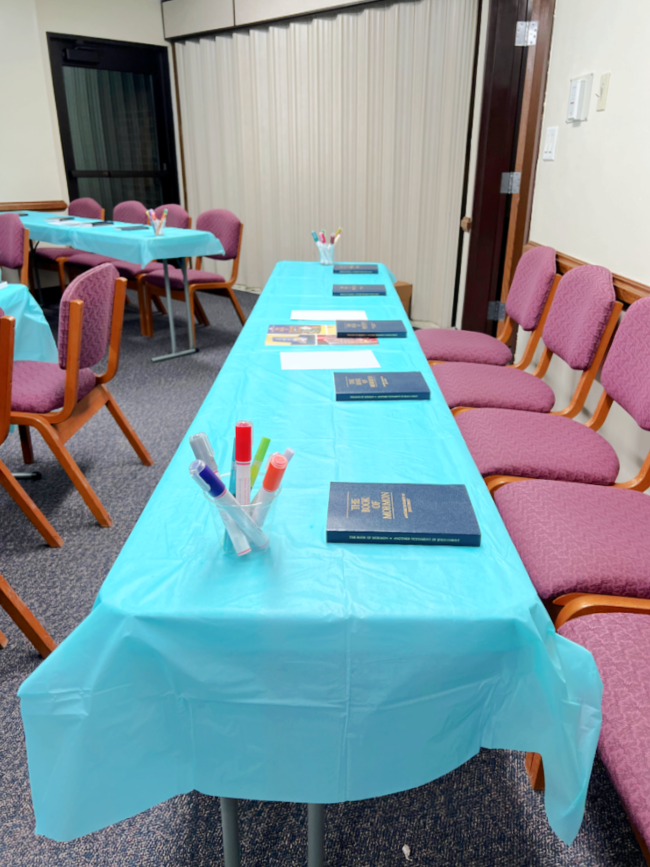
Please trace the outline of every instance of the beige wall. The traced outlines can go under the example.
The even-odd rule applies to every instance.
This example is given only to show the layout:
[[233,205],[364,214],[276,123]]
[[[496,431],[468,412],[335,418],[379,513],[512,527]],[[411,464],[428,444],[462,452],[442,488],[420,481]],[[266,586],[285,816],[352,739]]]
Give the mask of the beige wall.
[[[650,3],[644,0],[613,3],[609,0],[557,0],[543,127],[559,126],[555,162],[538,162],[530,239],[650,285],[650,259],[647,253],[650,230],[650,165],[647,154],[650,131],[646,71],[650,72],[650,54],[647,49],[647,35],[650,30]],[[624,411],[615,407],[601,432],[618,451],[622,467],[619,479],[630,478],[637,472],[650,447],[650,433],[642,432]],[[594,82],[587,121],[573,126],[565,123],[571,78],[594,72]],[[567,404],[577,378],[559,359],[554,359],[546,379],[558,395],[556,409]],[[601,73],[611,72],[607,109],[601,113],[595,111]],[[597,384],[588,401],[588,410],[593,410],[602,390]]]
[[0,0],[0,115],[3,119],[3,134],[0,138],[0,201],[68,200],[68,195],[53,91],[46,32],[164,45],[160,0]]

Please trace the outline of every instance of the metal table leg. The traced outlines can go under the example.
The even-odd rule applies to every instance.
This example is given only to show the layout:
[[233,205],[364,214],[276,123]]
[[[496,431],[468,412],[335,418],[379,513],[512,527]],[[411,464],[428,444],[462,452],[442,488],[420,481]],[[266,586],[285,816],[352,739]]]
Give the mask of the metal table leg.
[[308,867],[323,867],[324,863],[324,827],[325,807],[321,804],[308,804]]
[[[176,351],[176,340],[175,327],[173,315],[171,291],[168,269],[168,261],[163,259],[164,277],[171,342],[171,353],[151,358],[153,362],[161,361],[185,355],[193,354],[197,351],[194,345],[192,334],[191,322],[188,322],[189,332],[190,335],[189,340],[190,348],[186,350]],[[188,310],[189,312],[189,293],[184,259],[183,262],[183,268],[185,292]]]
[[37,291],[40,306],[43,306],[43,300],[42,289],[40,281],[40,276],[38,270],[36,258],[36,249],[38,245],[38,241],[36,244],[30,239],[30,247],[32,268],[32,272],[34,279],[34,287]]
[[240,867],[241,863],[241,858],[238,825],[237,806],[237,800],[229,798],[222,798],[220,800],[224,857],[224,863],[225,867]]

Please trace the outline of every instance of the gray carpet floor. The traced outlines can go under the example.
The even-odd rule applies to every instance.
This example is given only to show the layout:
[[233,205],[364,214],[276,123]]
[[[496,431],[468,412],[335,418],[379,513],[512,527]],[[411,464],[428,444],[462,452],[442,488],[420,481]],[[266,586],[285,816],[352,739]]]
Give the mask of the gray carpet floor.
[[[120,369],[110,388],[156,461],[154,468],[143,467],[105,409],[71,440],[69,449],[114,519],[112,529],[99,528],[68,479],[39,437],[34,435],[36,466],[43,474],[42,482],[24,482],[27,490],[66,541],[62,549],[50,550],[5,493],[0,488],[0,570],[59,642],[87,615],[99,588],[220,369],[239,332],[239,322],[228,300],[212,297],[204,303],[212,324],[198,331],[200,354],[153,365],[149,358],[169,350],[166,320],[157,314],[154,340],[141,338],[136,307],[126,310]],[[568,848],[548,828],[542,796],[529,789],[522,752],[484,751],[456,771],[419,789],[369,801],[328,806],[326,813],[326,860],[337,867],[390,867],[407,863],[401,847],[409,844],[414,865],[433,867],[505,865],[607,867],[643,867],[644,861],[616,793],[603,766],[597,760],[591,782],[585,819],[577,841]],[[35,835],[23,734],[16,692],[21,683],[39,664],[38,655],[0,609],[0,626],[11,642],[0,654],[0,866],[5,867],[214,867],[223,864],[218,800],[196,793],[176,797],[132,819],[65,845]],[[306,807],[295,804],[241,802],[240,817],[243,867],[298,867],[306,864]],[[1,449],[1,457],[15,472],[23,467],[18,438],[14,433]],[[238,293],[244,310],[251,311],[257,296]],[[56,334],[57,305],[49,303],[45,310]],[[176,303],[180,340],[185,342],[185,322]]]

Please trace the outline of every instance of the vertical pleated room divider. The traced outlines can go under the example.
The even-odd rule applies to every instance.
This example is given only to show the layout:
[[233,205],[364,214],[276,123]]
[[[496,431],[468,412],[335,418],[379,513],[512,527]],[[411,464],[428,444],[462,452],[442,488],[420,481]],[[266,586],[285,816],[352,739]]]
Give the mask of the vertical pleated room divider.
[[188,208],[193,215],[215,206],[233,210],[246,225],[239,281],[254,288],[263,286],[278,259],[316,259],[310,229],[345,230],[336,250],[338,259],[383,261],[399,279],[414,283],[412,319],[442,326],[450,325],[455,273],[478,0],[414,0],[357,8],[185,41],[176,45],[187,177]]

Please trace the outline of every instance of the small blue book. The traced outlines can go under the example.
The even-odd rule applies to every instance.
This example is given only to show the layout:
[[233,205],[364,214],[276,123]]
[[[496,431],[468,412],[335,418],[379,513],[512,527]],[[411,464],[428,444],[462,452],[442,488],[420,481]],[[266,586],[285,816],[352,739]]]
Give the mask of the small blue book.
[[374,484],[331,482],[326,533],[327,542],[443,545],[477,547],[481,542],[481,532],[465,485],[403,484]]
[[359,264],[335,264],[333,267],[333,274],[378,274],[378,264],[362,263]]
[[335,392],[337,401],[387,400],[430,400],[430,390],[422,374],[417,371],[413,372],[394,372],[368,373],[352,372],[348,373],[338,372],[334,373]]
[[333,296],[386,296],[386,288],[382,283],[377,284],[367,284],[363,285],[357,284],[333,284]]
[[347,338],[362,337],[370,335],[386,338],[406,338],[406,327],[402,321],[396,320],[336,320],[337,337],[342,338]]

